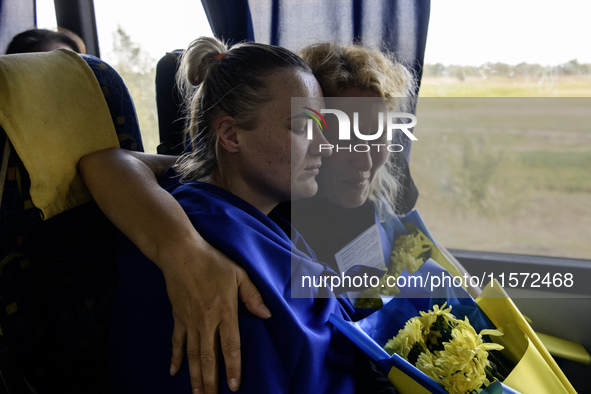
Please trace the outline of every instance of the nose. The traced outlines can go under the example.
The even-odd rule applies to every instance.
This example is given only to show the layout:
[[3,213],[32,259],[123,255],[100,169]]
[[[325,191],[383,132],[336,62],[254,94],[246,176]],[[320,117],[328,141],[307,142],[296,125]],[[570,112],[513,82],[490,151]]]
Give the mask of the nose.
[[370,151],[365,152],[351,152],[352,157],[350,162],[353,167],[359,171],[364,172],[370,171],[373,165],[373,163]]
[[319,128],[315,127],[313,134],[313,138],[310,145],[310,153],[313,155],[317,155],[323,157],[327,157],[332,155],[333,149],[333,145],[328,142],[323,133]]

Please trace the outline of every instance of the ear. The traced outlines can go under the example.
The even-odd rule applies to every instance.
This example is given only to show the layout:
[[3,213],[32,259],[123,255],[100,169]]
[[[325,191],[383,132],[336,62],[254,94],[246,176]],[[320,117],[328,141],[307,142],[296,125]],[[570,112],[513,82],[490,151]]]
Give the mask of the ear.
[[228,115],[224,115],[216,120],[214,127],[215,132],[216,132],[219,144],[223,149],[231,153],[235,153],[240,150],[240,146],[238,137],[237,132],[236,122],[234,118]]

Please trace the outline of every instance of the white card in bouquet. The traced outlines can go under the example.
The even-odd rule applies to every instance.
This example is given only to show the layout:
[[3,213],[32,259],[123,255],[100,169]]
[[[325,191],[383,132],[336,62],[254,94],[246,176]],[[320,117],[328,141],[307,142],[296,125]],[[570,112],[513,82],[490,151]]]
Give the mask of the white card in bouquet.
[[374,224],[339,251],[335,255],[336,262],[341,273],[345,273],[354,266],[358,265],[362,265],[380,269],[385,271],[386,269],[381,243],[378,225]]

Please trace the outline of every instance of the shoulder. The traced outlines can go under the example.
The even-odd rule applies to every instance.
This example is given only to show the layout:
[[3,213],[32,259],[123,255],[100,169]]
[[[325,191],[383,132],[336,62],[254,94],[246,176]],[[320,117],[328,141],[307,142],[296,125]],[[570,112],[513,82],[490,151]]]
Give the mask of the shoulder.
[[259,221],[268,221],[269,219],[261,212],[245,201],[231,193],[219,187],[208,183],[197,181],[185,181],[181,182],[177,174],[171,168],[158,183],[165,189],[176,199],[186,212],[188,216],[197,214],[207,216],[228,216],[232,214],[237,215],[236,220],[244,220],[250,218]]
[[279,225],[260,211],[242,199],[223,189],[211,184],[197,181],[181,182],[168,172],[160,183],[179,203],[201,236],[212,245],[224,250],[254,239],[264,239],[289,248],[289,237]]

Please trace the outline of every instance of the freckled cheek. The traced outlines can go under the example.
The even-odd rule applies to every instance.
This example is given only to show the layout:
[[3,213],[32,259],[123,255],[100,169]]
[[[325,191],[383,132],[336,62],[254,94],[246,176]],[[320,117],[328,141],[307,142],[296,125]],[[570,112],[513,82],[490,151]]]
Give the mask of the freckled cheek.
[[275,132],[267,135],[259,141],[260,154],[265,157],[265,163],[270,166],[281,166],[290,165],[292,152],[291,151],[291,144],[290,140],[286,141],[277,140],[277,133]]
[[265,149],[267,149],[266,154],[266,162],[268,167],[270,171],[286,172],[289,171],[291,160],[291,153],[288,147],[269,144]]
[[291,156],[289,152],[285,152],[281,153],[279,152],[275,152],[277,153],[268,158],[267,163],[270,166],[291,166]]

